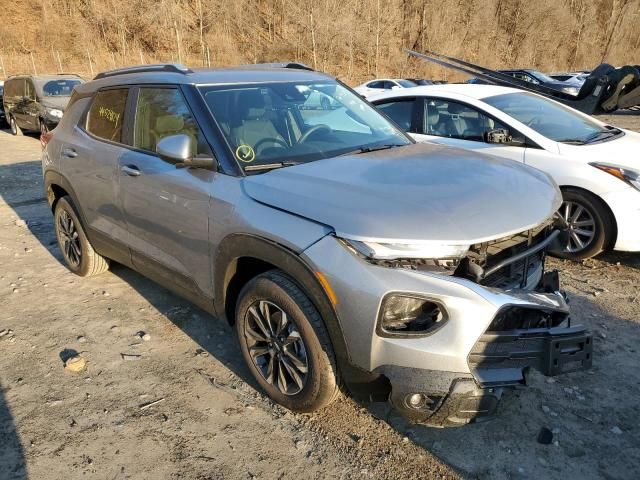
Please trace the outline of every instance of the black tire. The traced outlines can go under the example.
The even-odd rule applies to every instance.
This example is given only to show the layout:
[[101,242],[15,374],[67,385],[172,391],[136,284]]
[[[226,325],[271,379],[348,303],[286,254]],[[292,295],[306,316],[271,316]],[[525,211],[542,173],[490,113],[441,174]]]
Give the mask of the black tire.
[[[574,214],[581,207],[583,213],[573,222],[584,223],[591,217],[593,226],[586,227],[581,225],[571,226],[571,218],[569,218],[569,236],[567,244],[563,250],[556,250],[549,252],[555,257],[578,261],[593,257],[608,247],[614,228],[614,221],[609,211],[599,198],[588,192],[571,188],[563,189],[563,203],[559,210],[561,218],[566,218],[567,211],[572,212],[572,205]],[[582,235],[577,232],[592,231],[592,237],[587,241],[588,235]],[[575,236],[585,245],[580,249]]]
[[9,120],[9,123],[12,135],[17,136],[22,136],[23,134],[22,130],[20,128],[17,124],[14,117],[12,115]]
[[80,276],[84,277],[97,275],[108,270],[109,266],[109,261],[95,251],[87,237],[83,226],[69,197],[66,196],[59,199],[56,204],[54,214],[54,226],[58,243],[67,267],[74,273]]
[[[235,323],[237,336],[244,359],[256,380],[267,394],[276,402],[292,411],[301,412],[312,412],[328,405],[339,396],[339,377],[334,354],[328,334],[319,313],[306,295],[290,277],[278,270],[272,270],[256,277],[247,283],[240,293],[236,306]],[[273,324],[277,324],[282,317],[281,311],[286,315],[286,328],[291,328],[278,338],[275,334],[267,338],[263,331],[258,332],[266,341],[258,340],[254,337],[257,323],[250,309],[259,313],[260,318],[265,318],[261,310],[266,303]],[[307,372],[301,384],[296,382],[291,372],[291,365],[305,364]],[[292,388],[282,389],[278,381],[281,370],[285,379]],[[282,347],[280,341],[286,335],[286,339],[294,338],[299,339]],[[255,352],[266,349],[271,352],[252,356],[250,351]],[[295,369],[296,376],[302,377],[301,372],[305,369]],[[271,365],[272,381],[268,380],[269,365]],[[290,362],[292,353],[296,358],[296,363]],[[298,341],[302,342],[302,349]]]

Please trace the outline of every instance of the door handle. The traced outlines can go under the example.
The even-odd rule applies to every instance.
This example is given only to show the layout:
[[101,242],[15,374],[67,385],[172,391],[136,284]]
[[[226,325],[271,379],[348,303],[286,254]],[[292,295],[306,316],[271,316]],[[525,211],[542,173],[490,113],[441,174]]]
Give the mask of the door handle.
[[74,158],[78,156],[77,152],[74,149],[70,148],[66,148],[62,150],[62,155],[69,158]]
[[142,172],[136,166],[132,165],[127,165],[122,167],[121,166],[121,171],[130,176],[137,176],[141,175]]

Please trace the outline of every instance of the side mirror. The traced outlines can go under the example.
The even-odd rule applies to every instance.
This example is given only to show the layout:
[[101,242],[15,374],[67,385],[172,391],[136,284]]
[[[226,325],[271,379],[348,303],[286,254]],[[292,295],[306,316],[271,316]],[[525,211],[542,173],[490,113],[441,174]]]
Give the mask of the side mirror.
[[400,86],[396,85],[395,85],[391,87],[391,90],[396,90],[400,89]]
[[485,139],[487,143],[496,144],[507,144],[511,142],[512,138],[508,130],[506,129],[496,129],[485,132]]
[[520,135],[513,137],[508,129],[495,129],[489,131],[485,133],[485,142],[492,144],[499,144],[507,146],[515,146],[522,147],[526,145],[525,139]]
[[215,169],[216,163],[214,158],[202,158],[193,156],[192,139],[189,135],[183,134],[175,134],[163,138],[156,144],[156,151],[161,159],[176,164],[176,167],[189,167],[198,168]]

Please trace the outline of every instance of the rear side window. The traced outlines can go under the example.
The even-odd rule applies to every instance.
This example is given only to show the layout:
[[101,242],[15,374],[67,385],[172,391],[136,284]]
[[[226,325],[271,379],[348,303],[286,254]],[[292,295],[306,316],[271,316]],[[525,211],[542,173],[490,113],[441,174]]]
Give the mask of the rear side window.
[[8,98],[23,97],[25,94],[25,79],[15,79],[13,80],[9,80],[5,82],[5,96]]
[[100,138],[115,142],[122,143],[123,125],[128,89],[116,89],[99,91],[95,96],[87,116],[86,128],[88,132]]

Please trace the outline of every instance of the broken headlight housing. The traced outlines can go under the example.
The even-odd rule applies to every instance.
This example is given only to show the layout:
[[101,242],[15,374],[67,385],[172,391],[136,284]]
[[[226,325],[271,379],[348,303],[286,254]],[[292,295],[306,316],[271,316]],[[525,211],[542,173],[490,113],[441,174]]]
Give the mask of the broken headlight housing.
[[381,336],[405,336],[424,335],[440,328],[447,320],[446,310],[441,304],[433,300],[400,293],[394,293],[386,296],[383,300],[376,332]]
[[339,240],[348,248],[371,263],[385,266],[410,268],[442,273],[453,274],[460,261],[469,250],[470,246],[462,244],[450,244],[439,242],[403,243],[386,243],[367,241],[359,241],[341,238]]

